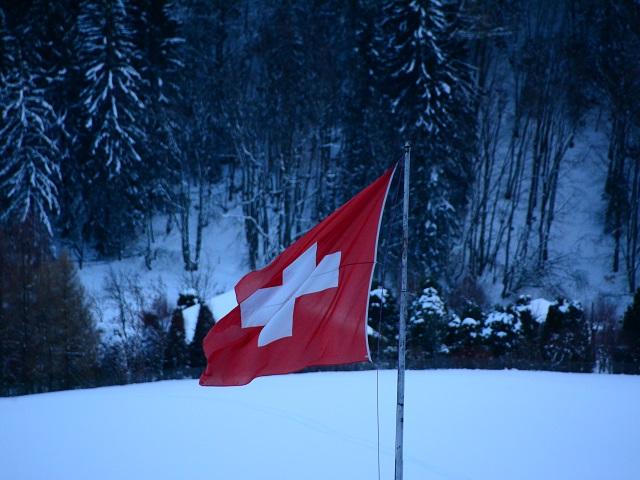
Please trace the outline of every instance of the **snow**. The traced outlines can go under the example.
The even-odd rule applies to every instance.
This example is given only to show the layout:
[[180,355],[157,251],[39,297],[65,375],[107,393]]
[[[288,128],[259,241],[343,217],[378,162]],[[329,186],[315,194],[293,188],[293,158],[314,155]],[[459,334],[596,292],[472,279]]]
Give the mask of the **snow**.
[[198,292],[193,288],[189,287],[184,289],[183,289],[180,294],[183,296],[188,297],[196,297],[198,296]]
[[424,312],[435,315],[442,318],[445,314],[445,305],[435,288],[429,287],[425,288],[420,296],[417,300],[418,305]]
[[382,300],[383,304],[387,303],[386,302],[387,296],[387,290],[381,287],[377,287],[379,288],[372,289],[370,292],[369,296],[372,297],[377,297],[377,299]]
[[182,313],[184,321],[185,337],[185,343],[190,344],[193,340],[195,333],[198,317],[200,310],[200,304],[196,304],[182,310]]
[[219,320],[225,316],[238,305],[235,290],[231,288],[231,290],[211,298],[207,303],[213,315],[215,321]]
[[489,325],[496,323],[506,325],[510,325],[514,323],[514,318],[511,314],[504,312],[496,311],[488,313],[485,323]]
[[[186,478],[191,480],[215,478],[277,480],[302,478],[308,480],[377,478],[376,431],[376,375],[375,371],[301,374],[262,378],[243,388],[203,388],[191,379],[0,399],[0,447],[3,477],[16,480],[35,478],[85,479]],[[640,478],[640,456],[636,455],[640,437],[640,417],[637,413],[637,400],[640,396],[640,377],[539,372],[450,370],[407,372],[405,418],[405,479],[487,480],[502,479],[534,480],[601,479],[632,480]],[[395,411],[395,371],[382,371],[379,378],[380,398],[381,478],[392,479]]]
[[[224,216],[222,209],[213,209],[211,223],[204,231],[200,267],[197,272],[184,272],[183,265],[179,229],[175,226],[170,232],[166,232],[167,218],[159,215],[153,222],[155,241],[153,245],[153,259],[151,271],[146,267],[143,255],[135,255],[122,260],[109,262],[86,260],[84,266],[79,272],[79,276],[88,294],[102,313],[97,318],[102,318],[99,325],[105,332],[112,331],[112,320],[118,313],[106,296],[104,288],[106,280],[111,273],[129,278],[137,278],[148,299],[152,299],[160,292],[166,296],[170,307],[174,307],[180,293],[195,292],[199,298],[212,299],[207,302],[212,309],[215,319],[221,318],[230,301],[217,298],[216,293],[225,292],[229,295],[236,283],[249,270],[245,263],[246,253],[242,222],[235,218]],[[143,252],[143,238],[139,250]]]
[[379,333],[373,328],[371,326],[367,325],[366,331],[368,336],[372,336],[376,338],[381,337]]
[[543,298],[538,298],[531,301],[529,305],[533,318],[539,323],[545,323],[549,308],[554,302],[549,301]]

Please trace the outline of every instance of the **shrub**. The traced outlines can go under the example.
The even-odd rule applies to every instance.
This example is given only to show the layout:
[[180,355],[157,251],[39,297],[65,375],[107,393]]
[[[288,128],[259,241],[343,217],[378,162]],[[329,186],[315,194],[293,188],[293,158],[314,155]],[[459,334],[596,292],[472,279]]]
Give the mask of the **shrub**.
[[427,360],[441,351],[448,317],[447,308],[438,291],[435,287],[425,287],[409,307],[408,332],[408,358],[411,366],[418,367],[424,367]]
[[486,356],[482,347],[481,329],[484,320],[484,316],[479,306],[473,302],[467,301],[464,305],[461,316],[453,315],[451,319],[447,324],[444,342],[445,348],[445,352],[457,357],[470,358],[477,358]]
[[521,328],[521,323],[515,314],[511,311],[498,306],[486,315],[480,331],[482,342],[487,348],[493,357],[499,357],[512,352],[516,348]]
[[541,341],[543,346],[542,350],[544,359],[553,367],[561,370],[582,371],[593,371],[593,361],[591,332],[582,307],[578,302],[572,302],[560,297],[555,303],[550,306],[543,328]]

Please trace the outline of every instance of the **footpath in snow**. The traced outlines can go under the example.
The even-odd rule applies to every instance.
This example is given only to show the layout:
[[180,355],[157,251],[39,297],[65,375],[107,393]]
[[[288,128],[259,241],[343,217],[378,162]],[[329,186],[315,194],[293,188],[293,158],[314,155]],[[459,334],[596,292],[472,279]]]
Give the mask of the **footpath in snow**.
[[[261,378],[242,388],[203,388],[191,379],[0,399],[0,478],[15,479],[201,479],[276,480],[377,479],[376,404],[376,372],[357,372],[300,374]],[[406,389],[405,476],[407,480],[439,479],[508,480],[594,479],[636,480],[640,478],[640,412],[640,377],[539,372],[446,370],[408,372]],[[395,371],[380,372],[381,479],[393,479],[393,457],[395,398]]]

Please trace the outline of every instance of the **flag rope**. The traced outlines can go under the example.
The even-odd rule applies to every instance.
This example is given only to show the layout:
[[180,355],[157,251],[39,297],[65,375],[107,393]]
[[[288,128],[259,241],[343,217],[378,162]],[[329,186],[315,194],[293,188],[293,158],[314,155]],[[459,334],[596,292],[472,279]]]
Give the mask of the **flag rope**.
[[[382,302],[384,298],[381,298],[377,328],[376,357],[374,364],[376,372],[376,416],[377,438],[377,472],[378,480],[381,480],[380,445],[380,419],[379,396],[379,379],[380,365],[381,333],[383,314]],[[399,198],[400,188],[399,183],[396,183],[397,187],[395,190],[394,197],[390,205],[390,213],[387,218],[387,223],[382,236],[381,246],[387,246],[393,221],[397,216],[393,214]],[[386,266],[387,254],[390,248],[383,248],[382,261],[379,263],[380,267],[378,271],[378,282],[382,289],[383,296],[385,289],[383,282],[386,274]],[[398,160],[396,165],[404,167],[404,165]],[[398,173],[393,180],[402,177]]]

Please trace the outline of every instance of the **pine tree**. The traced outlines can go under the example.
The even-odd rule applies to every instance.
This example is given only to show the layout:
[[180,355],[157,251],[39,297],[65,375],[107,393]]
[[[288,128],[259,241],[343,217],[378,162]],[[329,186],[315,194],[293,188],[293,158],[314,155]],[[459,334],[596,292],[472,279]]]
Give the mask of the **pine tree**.
[[432,0],[415,0],[408,2],[400,0],[392,0],[385,7],[382,28],[386,35],[386,69],[390,72],[389,91],[392,112],[396,117],[401,135],[412,135],[418,132],[436,133],[449,128],[452,120],[451,101],[454,87],[461,81],[459,68],[455,64],[445,46],[448,35],[448,22],[441,4]]
[[173,375],[179,374],[183,371],[187,364],[188,358],[188,354],[185,339],[184,323],[181,310],[176,310],[172,313],[170,328],[167,337],[167,342],[165,346],[164,359],[164,370],[166,374]]
[[[134,43],[136,48],[140,53],[138,68],[143,81],[147,106],[144,117],[144,129],[147,133],[144,148],[148,158],[154,158],[153,162],[146,161],[146,167],[141,174],[142,187],[139,194],[144,212],[144,224],[147,242],[147,250],[145,256],[147,268],[151,268],[151,263],[154,256],[152,249],[153,238],[152,217],[155,211],[164,209],[169,203],[170,182],[176,160],[172,154],[168,131],[182,100],[179,71],[185,66],[181,57],[185,52],[181,48],[184,41],[178,34],[179,25],[175,18],[175,2],[168,0],[144,0],[135,3],[132,13],[135,30]],[[178,128],[185,128],[184,123]]]
[[343,122],[344,144],[341,152],[343,156],[343,196],[345,200],[349,198],[371,181],[394,160],[398,158],[398,150],[393,148],[395,133],[393,127],[387,119],[387,105],[381,93],[381,89],[386,73],[381,67],[376,39],[377,26],[376,22],[380,7],[377,3],[368,2],[364,0],[351,0],[346,11],[347,33],[346,45],[342,49],[344,53],[344,67],[346,72]]
[[35,290],[36,279],[35,274],[43,260],[42,250],[37,241],[42,237],[34,229],[34,224],[30,222],[17,225],[11,225],[0,229],[0,258],[2,270],[0,277],[0,286],[2,298],[1,308],[3,321],[0,331],[2,335],[2,362],[0,374],[0,385],[3,391],[12,394],[23,394],[37,391],[32,380],[38,355],[37,336],[34,335],[34,318],[30,315],[32,306],[36,297]]
[[74,265],[63,255],[57,259],[51,258],[48,243],[34,227],[40,226],[28,223],[0,229],[0,266],[2,273],[0,280],[0,316],[2,320],[0,327],[0,393],[5,394],[21,394],[94,385],[96,378],[98,334],[83,290],[76,275]]
[[425,362],[440,352],[445,331],[448,315],[446,307],[437,289],[429,286],[423,289],[411,304],[409,309],[408,330],[408,348],[409,358],[415,367],[425,367]]
[[460,220],[465,206],[475,134],[472,112],[473,102],[470,67],[464,62],[467,47],[458,32],[461,15],[456,1],[442,3],[431,0],[390,0],[384,7],[378,42],[380,54],[379,62],[387,80],[381,87],[386,96],[397,130],[397,142],[408,140],[413,144],[412,157],[412,236],[416,239],[412,253],[416,276],[441,277],[447,268],[452,240],[459,231]]
[[205,337],[214,324],[213,315],[207,304],[200,300],[200,307],[199,311],[193,339],[189,346],[189,365],[192,367],[202,368],[206,366],[207,360],[203,352],[202,343]]
[[87,115],[86,126],[92,135],[91,152],[100,159],[100,171],[105,171],[112,178],[125,172],[142,159],[139,143],[144,135],[137,122],[145,108],[141,98],[142,78],[136,67],[140,61],[140,53],[133,44],[134,32],[128,18],[128,13],[122,0],[96,0],[86,3],[84,9],[79,18],[79,25],[82,43],[79,54],[84,63],[87,85],[82,95]]
[[81,386],[90,386],[95,384],[97,365],[98,333],[88,305],[84,290],[77,276],[75,266],[64,253],[60,258],[42,265],[36,273],[36,298],[30,315],[34,318],[38,331],[36,335],[40,338],[42,355],[39,359],[42,363],[39,368],[42,373],[41,383],[46,390],[68,389]]
[[70,248],[82,269],[84,258],[85,237],[83,232],[87,217],[87,203],[84,189],[90,187],[83,176],[83,170],[89,153],[84,144],[87,139],[81,134],[85,131],[84,124],[84,110],[80,97],[84,82],[84,76],[77,50],[79,45],[78,34],[78,18],[82,3],[75,0],[60,0],[53,2],[46,0],[32,0],[27,12],[28,18],[34,19],[34,33],[31,38],[44,59],[45,67],[49,73],[50,102],[54,109],[64,120],[64,130],[57,140],[58,147],[65,159],[60,166],[59,198],[60,212],[57,218],[56,227],[66,246]]
[[175,19],[175,2],[168,0],[141,0],[136,3],[133,12],[135,27],[134,43],[140,53],[139,71],[149,89],[152,102],[163,105],[168,105],[175,101],[178,87],[175,76],[178,69],[185,66],[179,55],[179,47],[185,40],[178,36],[178,24]]
[[134,43],[134,31],[129,18],[130,13],[122,0],[91,0],[84,4],[78,20],[79,38],[78,53],[86,85],[81,95],[85,116],[85,135],[90,160],[86,162],[83,171],[84,183],[91,186],[85,190],[89,211],[88,228],[92,231],[101,252],[121,255],[126,241],[138,232],[143,209],[141,194],[144,177],[143,158],[146,141],[143,79],[138,70],[140,63],[140,53]]
[[0,74],[6,75],[11,69],[15,62],[15,56],[16,40],[13,34],[9,29],[4,11],[0,7]]
[[10,34],[2,16],[0,27],[3,61],[3,68],[0,74],[0,102],[3,106],[0,121],[0,191],[3,195],[1,220],[23,223],[31,216],[44,226],[48,232],[52,233],[52,218],[59,212],[58,191],[57,183],[60,179],[60,163],[62,155],[58,147],[57,139],[61,131],[62,120],[47,99],[52,91],[48,87],[50,81],[39,53],[36,48],[30,48],[28,40],[31,31],[29,27],[25,27],[15,35]]
[[[166,180],[168,164],[168,148],[164,125],[170,112],[175,111],[181,99],[180,95],[179,72],[185,65],[181,57],[185,52],[180,49],[185,40],[178,35],[179,24],[174,18],[175,2],[168,0],[153,1],[145,0],[137,2],[133,11],[135,30],[134,43],[136,50],[140,52],[137,66],[143,81],[146,99],[148,99],[145,118],[148,142],[144,149],[153,153],[153,157],[163,159],[153,163],[154,170],[148,173],[151,185]],[[155,192],[149,191],[150,196]]]

